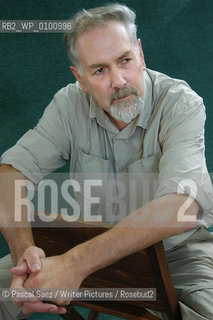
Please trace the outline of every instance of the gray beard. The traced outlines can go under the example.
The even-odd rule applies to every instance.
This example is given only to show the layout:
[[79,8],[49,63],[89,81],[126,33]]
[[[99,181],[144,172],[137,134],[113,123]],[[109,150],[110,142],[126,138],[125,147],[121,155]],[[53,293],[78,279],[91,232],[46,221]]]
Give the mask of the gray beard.
[[142,111],[144,107],[144,102],[142,98],[141,98],[137,95],[134,100],[133,102],[132,100],[130,101],[126,100],[122,102],[119,103],[119,105],[112,104],[110,107],[111,116],[116,119],[120,121],[128,124],[139,115]]

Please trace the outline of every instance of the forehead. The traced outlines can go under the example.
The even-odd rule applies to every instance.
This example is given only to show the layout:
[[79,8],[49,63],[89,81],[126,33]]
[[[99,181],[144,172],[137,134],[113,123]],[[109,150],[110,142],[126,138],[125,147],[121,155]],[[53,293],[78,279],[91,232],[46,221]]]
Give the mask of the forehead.
[[79,36],[77,40],[76,45],[81,62],[88,64],[95,63],[98,57],[98,60],[103,59],[105,62],[108,59],[115,59],[121,55],[125,52],[133,48],[130,38],[125,26],[118,22],[110,21],[109,25],[105,26],[98,26],[84,32]]

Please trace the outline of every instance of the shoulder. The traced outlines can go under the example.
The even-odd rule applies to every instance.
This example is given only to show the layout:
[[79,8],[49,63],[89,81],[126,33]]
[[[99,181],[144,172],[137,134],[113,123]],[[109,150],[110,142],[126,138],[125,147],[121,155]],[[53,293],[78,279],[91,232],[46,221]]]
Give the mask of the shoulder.
[[67,104],[74,107],[77,104],[81,104],[87,102],[88,102],[88,97],[82,90],[79,83],[77,82],[69,84],[65,87],[64,87],[57,92],[54,97],[54,98],[60,105]]
[[74,118],[76,117],[74,116],[82,117],[89,112],[89,108],[90,104],[89,96],[84,93],[81,88],[78,82],[73,83],[69,84],[61,89],[55,94],[51,104],[51,106],[54,105],[54,107],[59,114],[67,119]]
[[203,109],[205,112],[205,108],[203,103],[203,99],[190,87],[188,83],[183,80],[172,78],[162,73],[154,71],[148,69],[147,72],[152,81],[154,100],[153,98],[154,104],[154,108],[157,108],[162,114],[162,116],[169,115],[170,119],[181,113],[186,114],[192,113],[193,111]]

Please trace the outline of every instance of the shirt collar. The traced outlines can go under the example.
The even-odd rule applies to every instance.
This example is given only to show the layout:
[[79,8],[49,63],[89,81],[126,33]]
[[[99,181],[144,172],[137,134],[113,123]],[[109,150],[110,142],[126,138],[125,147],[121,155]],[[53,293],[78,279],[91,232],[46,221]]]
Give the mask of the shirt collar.
[[145,70],[143,75],[144,77],[144,98],[143,96],[144,103],[144,107],[143,112],[139,115],[137,120],[136,122],[136,126],[139,126],[145,129],[146,129],[153,109],[153,96],[152,98],[153,85],[150,77],[146,70]]

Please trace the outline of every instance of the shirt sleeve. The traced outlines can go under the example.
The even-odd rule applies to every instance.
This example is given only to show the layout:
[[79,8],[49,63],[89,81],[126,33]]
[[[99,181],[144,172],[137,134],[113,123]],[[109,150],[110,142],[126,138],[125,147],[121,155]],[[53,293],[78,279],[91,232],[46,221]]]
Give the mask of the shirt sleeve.
[[201,208],[201,212],[199,213],[197,223],[208,227],[213,224],[213,191],[211,181],[206,167],[204,141],[205,108],[201,98],[198,98],[186,105],[180,105],[177,103],[175,107],[165,111],[162,120],[162,124],[160,132],[160,138],[162,149],[162,156],[159,165],[159,185],[156,196],[157,197],[170,193],[175,193],[188,194],[198,202]]
[[64,107],[59,105],[57,100],[55,97],[48,106],[39,122],[35,128],[26,132],[16,145],[5,152],[1,157],[1,163],[10,164],[15,168],[20,171],[33,182],[37,184],[42,180],[43,176],[64,165],[70,158],[71,135],[69,122],[65,120],[66,116]]

